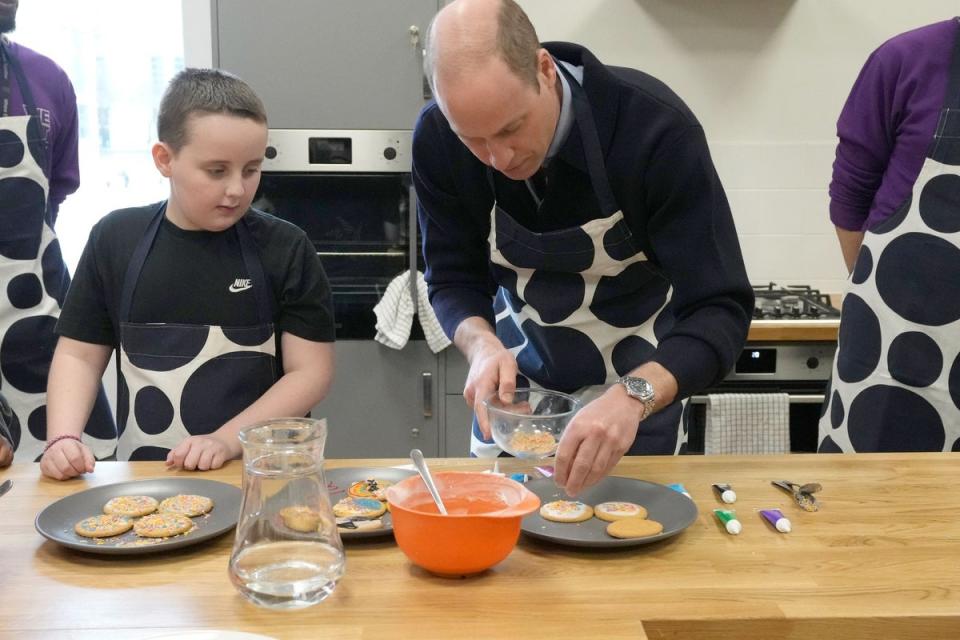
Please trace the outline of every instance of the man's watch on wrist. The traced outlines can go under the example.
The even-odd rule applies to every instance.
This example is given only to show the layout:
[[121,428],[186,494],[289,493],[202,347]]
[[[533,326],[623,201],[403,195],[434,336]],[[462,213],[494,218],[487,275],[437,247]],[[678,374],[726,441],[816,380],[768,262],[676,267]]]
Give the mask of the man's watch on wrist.
[[638,400],[642,403],[644,408],[641,420],[645,419],[654,411],[656,400],[656,394],[653,386],[650,382],[643,378],[631,376],[623,376],[617,379],[616,383],[623,385],[626,391],[629,396]]

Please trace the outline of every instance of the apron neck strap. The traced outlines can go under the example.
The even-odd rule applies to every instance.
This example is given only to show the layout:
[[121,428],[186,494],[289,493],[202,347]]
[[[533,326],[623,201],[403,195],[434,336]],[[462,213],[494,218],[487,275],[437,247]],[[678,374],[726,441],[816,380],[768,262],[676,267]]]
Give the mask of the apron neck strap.
[[[272,290],[265,276],[255,245],[249,232],[247,219],[243,217],[234,226],[238,237],[242,258],[253,285],[253,291],[256,299],[259,319],[261,324],[268,324],[272,323],[276,306],[272,296],[267,292]],[[119,322],[124,323],[129,321],[133,295],[147,257],[155,240],[165,215],[167,203],[165,202],[159,206],[145,232],[138,242],[127,269],[121,294],[119,313]]]
[[12,71],[21,92],[23,100],[26,106],[27,115],[40,116],[37,107],[25,75],[17,59],[9,50],[4,38],[0,37],[0,75],[0,111],[0,116],[6,117],[10,114],[11,85],[9,79],[9,71]]
[[583,88],[572,75],[566,70],[562,64],[557,63],[556,67],[567,79],[571,89],[572,99],[572,105],[579,132],[591,183],[604,215],[614,214],[619,208],[608,179],[603,156],[602,148],[593,116],[592,109]]
[[[935,132],[926,156],[936,161],[951,165],[960,164],[960,27],[955,37],[951,56],[947,89]],[[954,21],[960,26],[960,17]]]

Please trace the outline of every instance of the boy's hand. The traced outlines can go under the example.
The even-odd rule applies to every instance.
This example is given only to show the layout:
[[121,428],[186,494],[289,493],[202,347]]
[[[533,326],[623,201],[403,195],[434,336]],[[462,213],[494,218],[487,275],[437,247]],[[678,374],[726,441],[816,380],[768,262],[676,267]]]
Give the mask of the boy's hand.
[[2,436],[0,436],[0,468],[8,466],[13,462],[13,449],[9,442]]
[[218,469],[229,459],[234,456],[231,449],[220,437],[212,434],[188,437],[169,453],[166,460],[166,465],[170,468],[181,468],[185,470],[198,470],[202,471]]
[[71,439],[64,439],[57,442],[44,453],[40,462],[40,468],[43,475],[58,480],[65,480],[94,470],[95,459],[89,447],[79,441]]

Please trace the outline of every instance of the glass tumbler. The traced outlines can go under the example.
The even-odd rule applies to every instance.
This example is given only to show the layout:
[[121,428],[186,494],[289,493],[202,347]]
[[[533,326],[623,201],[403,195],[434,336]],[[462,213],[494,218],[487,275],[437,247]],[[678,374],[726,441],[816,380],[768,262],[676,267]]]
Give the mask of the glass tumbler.
[[344,572],[344,553],[326,487],[323,452],[326,435],[326,421],[301,418],[281,418],[254,424],[242,430],[239,435],[244,458],[243,500],[229,567],[230,580],[242,595],[257,605],[277,609],[296,609],[319,603],[331,594]]

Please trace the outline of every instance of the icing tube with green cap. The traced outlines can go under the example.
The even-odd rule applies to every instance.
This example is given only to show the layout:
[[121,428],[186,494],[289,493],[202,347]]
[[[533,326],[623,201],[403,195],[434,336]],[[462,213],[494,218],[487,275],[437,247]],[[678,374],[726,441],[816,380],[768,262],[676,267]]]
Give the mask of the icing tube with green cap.
[[742,525],[736,517],[735,510],[714,509],[714,513],[719,520],[724,524],[726,531],[732,535],[738,535],[742,530]]

